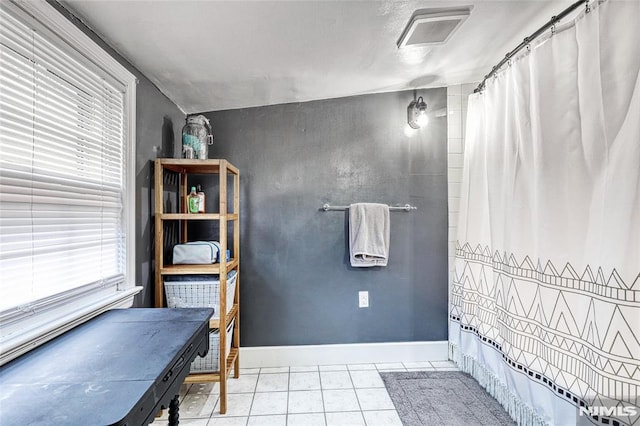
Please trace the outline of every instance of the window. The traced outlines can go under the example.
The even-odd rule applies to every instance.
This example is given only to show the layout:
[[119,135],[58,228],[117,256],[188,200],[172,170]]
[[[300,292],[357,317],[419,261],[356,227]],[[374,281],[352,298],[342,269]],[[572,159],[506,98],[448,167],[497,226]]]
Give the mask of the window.
[[139,289],[134,286],[135,144],[135,78],[46,2],[2,2],[0,10],[0,176],[0,364],[67,329],[111,307],[129,305]]

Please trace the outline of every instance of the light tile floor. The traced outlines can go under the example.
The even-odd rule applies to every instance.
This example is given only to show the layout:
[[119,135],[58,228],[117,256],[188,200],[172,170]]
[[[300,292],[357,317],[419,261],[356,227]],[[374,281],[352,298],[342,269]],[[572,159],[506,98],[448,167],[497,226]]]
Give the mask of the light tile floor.
[[[240,379],[228,379],[227,412],[224,416],[219,413],[219,383],[183,385],[180,392],[180,425],[187,426],[386,426],[401,426],[401,422],[379,374],[386,371],[457,371],[455,364],[448,361],[367,364],[332,365],[297,367],[257,368],[241,369]],[[166,425],[168,413],[165,409],[163,416],[157,419],[152,425]]]

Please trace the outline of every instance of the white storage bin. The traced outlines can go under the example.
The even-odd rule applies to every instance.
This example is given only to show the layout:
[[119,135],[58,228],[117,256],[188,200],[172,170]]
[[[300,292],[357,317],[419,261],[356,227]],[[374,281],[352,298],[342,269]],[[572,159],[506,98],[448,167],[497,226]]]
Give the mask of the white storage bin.
[[[220,283],[218,275],[169,275],[164,277],[164,285],[168,308],[182,308],[205,307],[214,308],[214,314],[212,318],[219,318],[219,311]],[[227,314],[232,309],[236,285],[236,271],[231,271],[227,277],[226,302]]]
[[[190,371],[192,373],[206,373],[219,371],[219,362],[220,338],[219,329],[211,329],[209,336],[209,343],[210,345],[208,353],[205,357],[196,357],[191,366]],[[235,319],[229,325],[227,329],[226,344],[226,354],[228,355],[231,349]]]

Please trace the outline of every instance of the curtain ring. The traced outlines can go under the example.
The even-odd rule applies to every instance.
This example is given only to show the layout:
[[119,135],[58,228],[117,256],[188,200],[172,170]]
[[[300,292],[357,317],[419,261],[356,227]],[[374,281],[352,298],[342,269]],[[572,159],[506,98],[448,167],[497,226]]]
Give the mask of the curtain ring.
[[556,31],[556,27],[555,24],[550,27],[551,31],[551,34],[552,36],[555,35]]
[[585,5],[586,7],[585,11],[586,13],[590,13],[591,11],[591,6],[589,2],[589,0],[587,0]]
[[527,44],[526,47],[527,52],[530,52],[531,51],[531,47],[530,44]]
[[512,60],[510,59],[508,59],[507,64],[508,67],[511,67],[512,65]]

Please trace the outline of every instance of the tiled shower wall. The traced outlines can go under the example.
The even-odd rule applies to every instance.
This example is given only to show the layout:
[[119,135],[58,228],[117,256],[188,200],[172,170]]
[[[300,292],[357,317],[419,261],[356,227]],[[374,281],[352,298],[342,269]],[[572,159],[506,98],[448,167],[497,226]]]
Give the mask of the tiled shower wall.
[[465,143],[465,131],[467,107],[467,98],[473,91],[477,87],[477,83],[448,86],[447,91],[448,135],[448,219],[449,222],[448,233],[449,283],[451,283],[455,253],[455,245],[457,234],[457,230],[458,216],[460,205],[463,159]]

